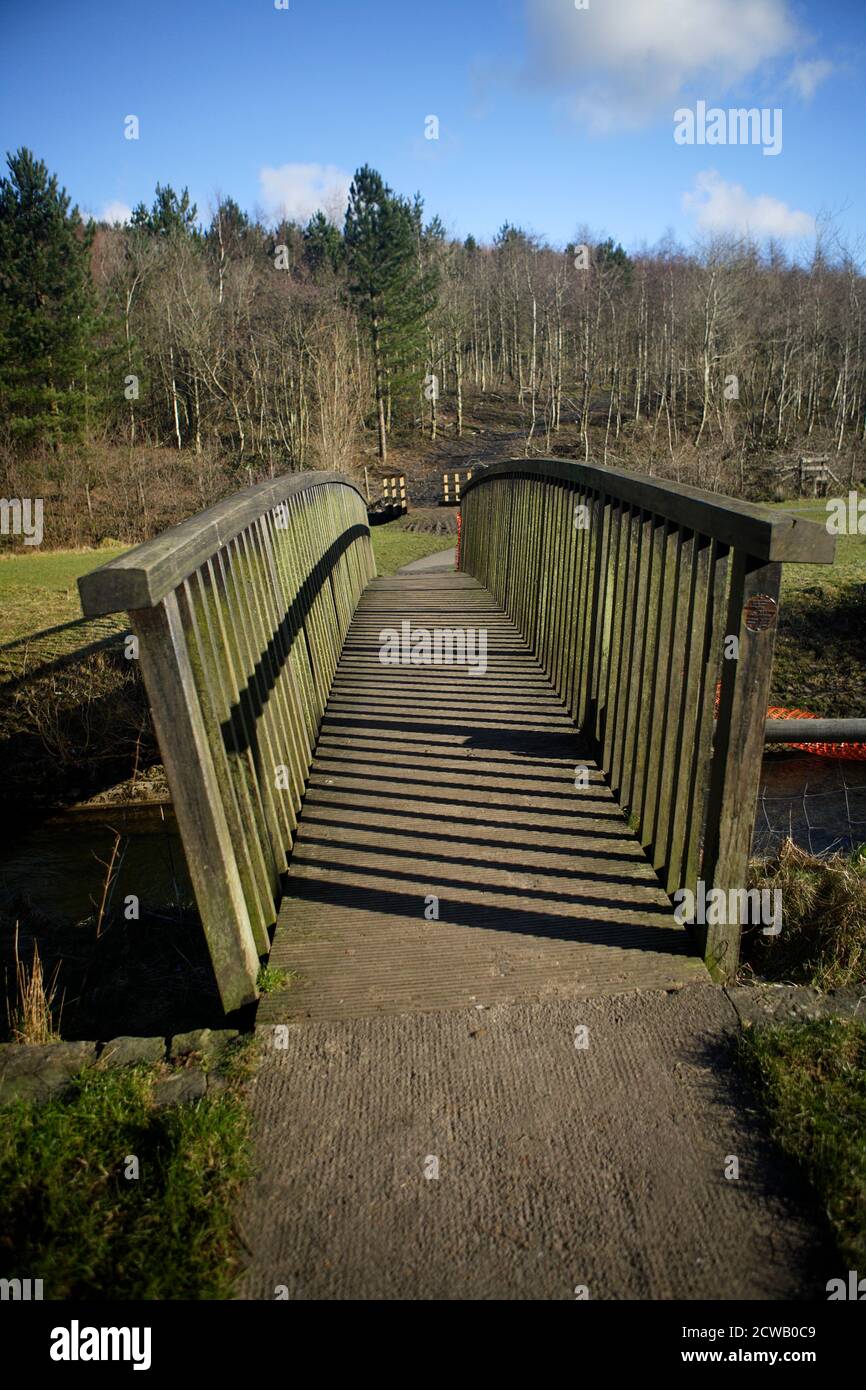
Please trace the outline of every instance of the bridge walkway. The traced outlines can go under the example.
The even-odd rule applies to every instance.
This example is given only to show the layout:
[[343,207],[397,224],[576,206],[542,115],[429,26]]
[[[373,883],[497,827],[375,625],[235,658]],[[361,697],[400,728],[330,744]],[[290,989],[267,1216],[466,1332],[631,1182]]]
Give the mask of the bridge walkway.
[[[269,962],[293,973],[291,987],[261,997],[259,1024],[302,1019],[333,1019],[617,993],[638,988],[671,988],[709,979],[596,765],[583,755],[580,736],[524,639],[482,586],[466,574],[433,573],[379,578],[366,587],[349,630],[318,741]],[[417,628],[487,631],[486,671],[473,671],[470,665],[382,665],[381,632]],[[588,768],[588,786],[575,787],[577,766]]]

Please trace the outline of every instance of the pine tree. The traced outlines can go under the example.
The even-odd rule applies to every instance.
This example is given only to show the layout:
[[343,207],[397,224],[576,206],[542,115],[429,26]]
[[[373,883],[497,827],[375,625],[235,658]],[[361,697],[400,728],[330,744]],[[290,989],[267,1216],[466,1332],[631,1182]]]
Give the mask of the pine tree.
[[157,182],[153,206],[148,210],[142,201],[132,212],[131,225],[165,237],[174,235],[197,236],[196,220],[198,207],[191,203],[187,187],[179,197],[170,185],[162,186]]
[[10,177],[0,179],[0,418],[16,444],[23,449],[46,444],[56,446],[79,433],[88,411],[88,368],[94,356],[95,309],[89,257],[94,228],[92,222],[86,226],[64,190],[28,149],[22,148],[6,158]]
[[303,236],[304,246],[304,258],[314,276],[328,270],[336,272],[344,260],[345,250],[342,236],[338,228],[319,210],[312,217],[304,230]]
[[373,357],[379,458],[386,462],[389,417],[396,402],[410,395],[412,379],[421,377],[424,354],[424,322],[431,309],[434,295],[433,277],[424,270],[418,250],[421,233],[421,205],[418,199],[412,204],[394,194],[376,171],[366,165],[357,172],[351,186],[344,233],[351,294],[369,335]]

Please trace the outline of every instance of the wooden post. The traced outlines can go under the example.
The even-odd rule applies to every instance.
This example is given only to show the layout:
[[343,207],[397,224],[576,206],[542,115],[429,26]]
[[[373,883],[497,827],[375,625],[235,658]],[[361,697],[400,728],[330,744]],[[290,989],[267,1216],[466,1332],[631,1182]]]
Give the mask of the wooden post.
[[[701,876],[707,888],[716,887],[726,891],[745,888],[756,801],[760,783],[766,715],[776,631],[781,565],[777,562],[764,563],[737,549],[733,555],[725,638],[737,637],[739,657],[722,661],[720,701],[713,752],[707,808],[707,823]],[[705,957],[711,971],[717,979],[731,979],[737,968],[741,925],[729,923],[706,928]]]
[[224,1009],[228,1013],[257,999],[258,958],[217,778],[198,701],[175,591],[153,608],[130,611],[130,624],[139,641],[140,663],[169,784],[189,870]]

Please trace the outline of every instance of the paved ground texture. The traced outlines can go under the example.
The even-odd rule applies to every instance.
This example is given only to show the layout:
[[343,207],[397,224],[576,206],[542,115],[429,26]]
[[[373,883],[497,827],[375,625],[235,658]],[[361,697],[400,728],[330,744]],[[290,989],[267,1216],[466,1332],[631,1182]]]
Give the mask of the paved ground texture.
[[[823,1248],[814,1212],[774,1157],[724,1058],[737,1018],[723,991],[712,985],[681,990],[289,1025],[285,1051],[271,1030],[252,1094],[260,1176],[248,1191],[239,1227],[251,1254],[240,1297],[273,1298],[279,1285],[294,1299],[572,1299],[581,1284],[593,1299],[782,1299],[820,1297],[838,1262]],[[724,1178],[730,1154],[739,1158],[739,1180]],[[588,1048],[575,1048],[575,1027],[588,1028]]]
[[[250,1258],[239,1295],[270,1299],[284,1285],[290,1298],[571,1299],[584,1286],[592,1299],[815,1297],[835,1271],[809,1201],[774,1157],[728,1063],[738,1013],[693,956],[654,875],[556,696],[517,633],[483,589],[465,576],[436,572],[378,580],[366,591],[350,631],[319,740],[270,962],[295,972],[291,988],[266,995],[258,1009],[264,1057],[250,1091],[259,1165],[239,1219]],[[485,627],[489,644],[485,675],[450,666],[382,666],[378,659],[380,630],[417,626]],[[573,772],[580,761],[589,767],[589,786],[577,791]],[[740,1177],[725,1178],[734,1157]]]

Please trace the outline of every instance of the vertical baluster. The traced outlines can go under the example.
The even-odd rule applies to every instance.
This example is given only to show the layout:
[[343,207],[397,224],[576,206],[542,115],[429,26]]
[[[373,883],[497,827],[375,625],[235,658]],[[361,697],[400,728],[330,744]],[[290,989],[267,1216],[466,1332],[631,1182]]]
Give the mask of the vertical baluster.
[[590,619],[592,586],[595,569],[593,558],[598,526],[601,521],[600,501],[597,494],[588,490],[583,492],[580,503],[587,510],[580,514],[582,527],[578,534],[579,546],[578,563],[579,567],[573,651],[571,663],[571,697],[569,704],[572,716],[579,728],[583,729],[587,726],[589,693],[588,661],[590,637]]
[[606,521],[602,563],[599,575],[599,584],[594,602],[595,610],[595,641],[593,669],[593,693],[595,702],[594,737],[599,746],[599,758],[604,768],[602,750],[607,714],[606,701],[610,656],[611,629],[615,580],[615,562],[618,549],[622,518],[622,501],[611,497],[605,509]]
[[273,684],[273,695],[282,764],[290,771],[289,802],[288,809],[292,835],[296,829],[308,764],[298,738],[299,716],[294,687],[294,679],[286,637],[282,590],[273,560],[264,518],[260,517],[248,531],[249,546],[256,554],[262,580],[256,596],[261,630],[267,637],[266,651]]
[[697,665],[693,658],[697,586],[699,571],[699,539],[692,530],[680,529],[680,573],[676,599],[675,625],[673,635],[667,735],[664,751],[661,783],[656,823],[654,864],[666,882],[672,873],[671,856],[680,786],[679,777],[681,759],[690,757],[694,725],[694,709],[689,710],[689,700],[695,698]]
[[574,532],[571,522],[571,510],[573,490],[568,483],[562,483],[558,489],[560,506],[558,527],[559,573],[553,619],[553,646],[551,656],[551,679],[560,698],[564,700],[564,678],[565,652],[570,624],[572,575],[572,548]]
[[273,803],[278,815],[279,839],[275,847],[275,857],[279,873],[285,871],[296,825],[291,789],[292,772],[288,749],[287,714],[279,685],[276,655],[272,643],[273,632],[266,622],[262,607],[262,589],[267,580],[260,557],[252,548],[250,532],[248,527],[229,544],[236,560],[237,586],[244,617],[244,632],[260,707],[257,729],[260,745],[267,758]]
[[206,587],[201,571],[197,571],[191,581],[185,581],[177,591],[179,611],[187,640],[193,672],[199,694],[202,717],[207,734],[246,903],[257,948],[260,954],[266,953],[269,945],[268,929],[276,919],[273,887],[255,830],[244,769],[238,762],[245,756],[238,751],[241,739],[226,687],[225,658],[213,641],[213,622],[210,609],[219,603],[219,595]]
[[293,554],[295,567],[299,578],[302,610],[302,627],[314,694],[313,713],[313,728],[318,730],[328,696],[327,669],[325,655],[326,641],[315,596],[315,585],[319,577],[309,534],[309,498],[299,510],[288,536],[288,543]]
[[615,574],[615,592],[611,624],[611,650],[606,705],[603,764],[610,777],[611,786],[616,793],[619,789],[615,776],[615,765],[619,759],[617,748],[617,723],[620,705],[620,693],[623,680],[623,669],[626,661],[625,638],[631,584],[633,577],[631,561],[631,548],[633,525],[633,513],[630,506],[624,506],[622,510]]
[[644,684],[648,659],[654,659],[654,653],[650,654],[650,616],[652,609],[653,564],[656,551],[654,541],[656,520],[652,514],[641,512],[637,566],[637,581],[634,591],[630,664],[623,733],[623,761],[621,777],[621,798],[623,806],[628,808],[632,824],[638,824],[639,812],[634,800],[639,784],[640,748],[643,744]]
[[273,521],[274,554],[283,583],[285,610],[288,622],[291,647],[291,658],[296,678],[296,684],[303,712],[307,746],[311,756],[317,735],[316,694],[308,643],[304,629],[305,607],[305,593],[296,548],[289,540],[289,529],[299,524],[297,499],[291,499],[286,511]]
[[701,655],[701,681],[698,696],[698,722],[695,734],[694,758],[690,780],[684,834],[682,885],[694,889],[699,875],[700,842],[709,783],[713,745],[716,698],[721,663],[726,609],[729,557],[728,547],[714,540],[710,549],[707,603],[703,629],[703,647]]
[[273,578],[274,606],[271,620],[277,620],[276,629],[278,650],[283,668],[297,762],[306,772],[310,764],[314,743],[314,733],[311,726],[309,708],[303,685],[304,676],[309,679],[308,669],[300,660],[301,655],[297,648],[299,628],[297,617],[293,607],[291,582],[286,570],[284,553],[280,546],[279,532],[275,530],[273,514],[268,513],[259,519],[263,547],[266,551]]
[[277,880],[286,868],[285,844],[288,831],[278,800],[275,786],[276,770],[279,761],[272,746],[269,721],[266,716],[267,705],[265,688],[251,641],[250,622],[245,595],[245,578],[240,557],[231,541],[217,555],[217,564],[223,576],[226,596],[226,609],[232,629],[235,649],[239,660],[241,678],[240,701],[245,707],[252,747],[252,759],[265,816],[266,840],[263,849],[270,845],[270,854]]
[[284,849],[290,849],[297,824],[296,812],[301,802],[297,785],[300,769],[295,760],[294,741],[292,737],[292,715],[283,678],[279,641],[279,619],[273,608],[272,578],[267,558],[262,549],[260,532],[254,523],[237,538],[239,552],[243,555],[250,581],[247,587],[247,599],[255,645],[258,649],[257,665],[265,691],[274,754],[284,771],[281,781],[288,784],[274,789],[282,793],[279,799],[289,834]]
[[689,559],[687,546],[691,534],[678,527],[671,538],[674,546],[673,565],[670,569],[669,605],[664,634],[664,663],[660,685],[661,700],[659,710],[655,801],[653,806],[652,839],[648,852],[654,868],[662,869],[666,842],[665,838],[669,804],[673,749],[676,736],[676,724],[682,681],[682,599],[683,573]]
[[623,632],[623,655],[620,666],[620,681],[617,687],[616,730],[614,759],[610,776],[612,785],[620,794],[620,805],[631,810],[627,789],[631,780],[633,737],[639,709],[638,682],[638,671],[646,634],[641,625],[641,603],[644,598],[645,576],[645,539],[648,522],[642,509],[632,513],[631,539],[628,548],[628,566],[631,576],[631,591],[627,598],[626,621]]
[[655,658],[647,723],[648,745],[644,774],[644,795],[641,810],[641,841],[652,860],[654,854],[656,821],[666,736],[672,653],[672,630],[675,614],[680,558],[679,531],[666,521],[663,529],[664,551],[657,602],[657,620]]
[[224,567],[218,557],[208,560],[204,568],[210,590],[215,597],[213,608],[206,608],[206,618],[212,622],[211,642],[221,654],[232,740],[238,756],[237,768],[246,788],[248,802],[252,815],[247,825],[248,833],[255,836],[257,851],[254,856],[257,863],[264,866],[268,885],[267,900],[275,901],[278,890],[279,873],[273,856],[268,828],[268,813],[264,803],[255,761],[255,717],[246,688],[246,672],[239,648],[233,607],[226,588]]
[[[711,886],[727,891],[745,888],[756,800],[760,782],[766,712],[772,668],[781,567],[778,562],[764,563],[738,549],[733,551],[725,636],[737,636],[739,659],[722,661],[718,719],[711,769],[702,878]],[[740,931],[739,923],[707,927],[705,950],[709,968],[720,978],[731,979],[738,963]],[[752,615],[756,606],[762,609],[761,620]]]
[[541,486],[542,524],[542,536],[539,550],[537,591],[538,597],[535,643],[537,659],[545,674],[549,675],[548,644],[551,599],[554,580],[554,547],[556,535],[555,486],[545,481]]
[[610,498],[598,492],[593,498],[590,526],[590,544],[587,549],[587,565],[584,589],[579,666],[580,674],[580,688],[577,723],[590,739],[595,739],[595,704],[596,650],[598,643],[599,619],[599,596],[601,591],[606,539],[609,531]]

